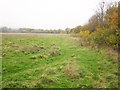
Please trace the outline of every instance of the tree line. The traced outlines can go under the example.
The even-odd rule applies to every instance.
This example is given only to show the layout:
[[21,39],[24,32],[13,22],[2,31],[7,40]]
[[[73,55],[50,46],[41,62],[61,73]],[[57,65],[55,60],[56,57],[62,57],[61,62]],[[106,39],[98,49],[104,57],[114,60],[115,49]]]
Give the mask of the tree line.
[[114,49],[118,49],[119,44],[120,44],[119,42],[120,40],[119,41],[120,35],[120,2],[112,2],[108,3],[104,2],[100,2],[97,9],[95,10],[95,14],[89,19],[88,23],[82,26],[80,25],[76,27],[69,30],[68,32],[74,36],[80,37],[80,41],[81,45],[88,46],[96,47],[98,48],[102,46],[103,48],[103,46],[112,47]]
[[52,30],[39,29],[27,28],[19,28],[17,29],[5,27],[1,27],[0,30],[0,32],[5,33],[48,33],[57,34],[61,34],[66,33],[65,30],[59,29],[58,29],[54,30],[56,29]]

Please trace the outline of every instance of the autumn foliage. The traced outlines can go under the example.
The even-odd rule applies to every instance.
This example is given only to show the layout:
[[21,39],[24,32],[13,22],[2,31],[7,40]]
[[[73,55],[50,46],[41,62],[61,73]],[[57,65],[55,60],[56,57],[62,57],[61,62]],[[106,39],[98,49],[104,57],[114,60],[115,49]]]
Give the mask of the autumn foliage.
[[76,36],[75,35],[75,34],[80,37],[80,41],[81,45],[85,45],[95,47],[101,47],[105,46],[106,47],[110,47],[116,50],[117,50],[119,41],[120,33],[118,17],[120,11],[118,7],[119,7],[118,2],[106,3],[107,2],[102,2],[98,5],[99,7],[96,11],[94,15],[89,19],[88,23],[82,26],[78,26],[72,29],[71,30],[72,35]]

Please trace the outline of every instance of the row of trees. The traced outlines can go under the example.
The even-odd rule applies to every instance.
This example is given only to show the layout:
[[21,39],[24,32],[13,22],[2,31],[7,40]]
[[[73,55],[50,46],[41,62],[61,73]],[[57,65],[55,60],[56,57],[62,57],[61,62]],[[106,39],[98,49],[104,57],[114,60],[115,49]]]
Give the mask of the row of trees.
[[66,33],[65,30],[60,29],[56,30],[50,30],[38,29],[26,28],[22,28],[16,29],[5,27],[1,27],[0,30],[0,32],[5,33],[53,33],[57,34]]
[[107,46],[111,47],[115,49],[117,49],[119,43],[120,33],[120,19],[117,17],[120,17],[120,2],[118,5],[118,2],[112,2],[110,3],[102,2],[98,4],[100,5],[99,6],[95,12],[95,14],[89,19],[88,23],[82,26],[78,26],[74,28],[73,28],[68,32],[75,36],[79,36],[81,41],[80,40],[81,44],[82,45],[88,45],[98,47],[103,46]]

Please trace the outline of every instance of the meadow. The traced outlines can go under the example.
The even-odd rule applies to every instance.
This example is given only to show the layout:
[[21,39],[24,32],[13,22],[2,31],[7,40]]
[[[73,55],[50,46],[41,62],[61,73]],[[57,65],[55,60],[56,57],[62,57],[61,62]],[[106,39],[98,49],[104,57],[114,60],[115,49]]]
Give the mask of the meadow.
[[80,46],[78,41],[68,35],[40,34],[3,34],[2,37],[2,87],[5,88],[117,88],[118,86],[118,60],[111,55],[108,54],[103,50],[94,49],[82,46]]

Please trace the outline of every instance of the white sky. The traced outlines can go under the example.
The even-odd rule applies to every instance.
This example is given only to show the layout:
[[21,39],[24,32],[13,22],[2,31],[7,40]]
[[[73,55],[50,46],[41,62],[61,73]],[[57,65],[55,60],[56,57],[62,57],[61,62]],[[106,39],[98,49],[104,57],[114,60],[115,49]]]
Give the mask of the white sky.
[[98,4],[101,0],[0,0],[0,27],[5,26],[7,26],[13,28],[20,28],[24,27],[33,28],[50,29],[59,29],[59,28],[63,29],[68,28],[72,28],[78,25],[82,25],[86,23],[90,17],[94,14],[94,10]]

